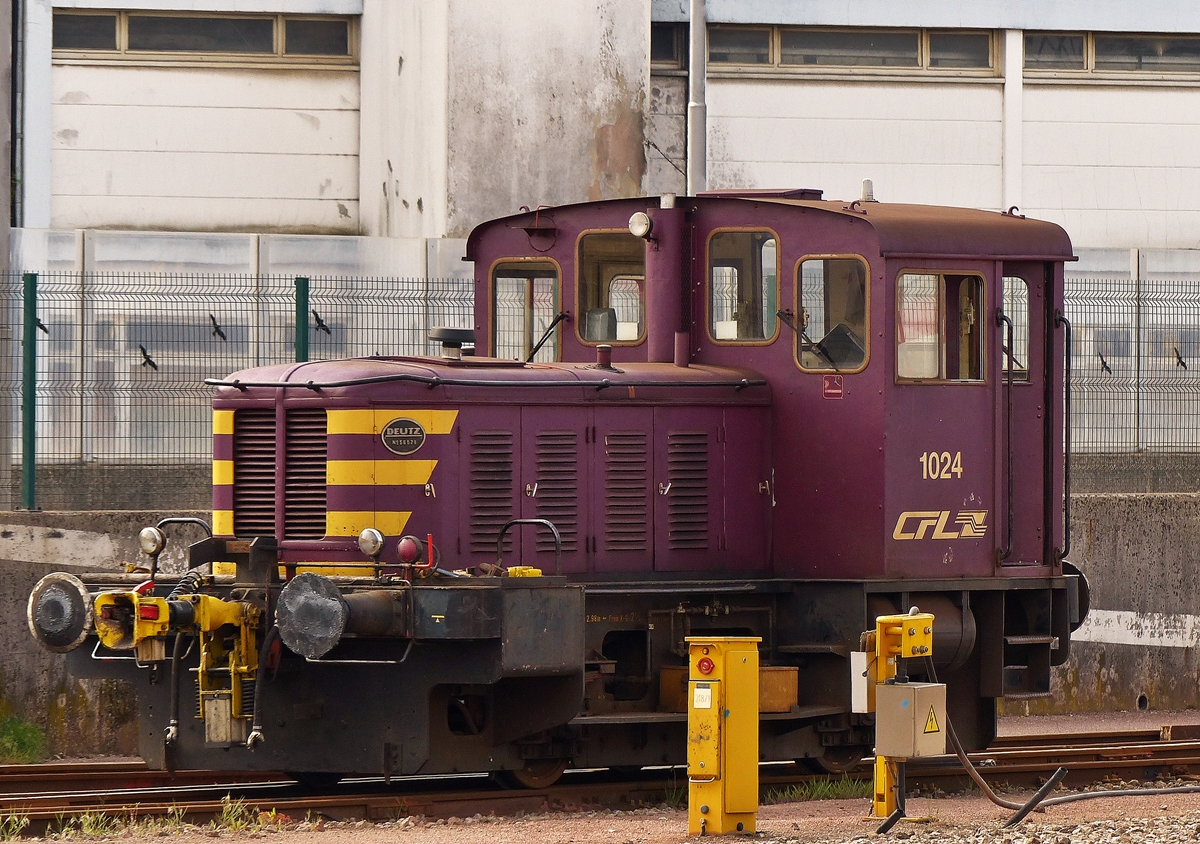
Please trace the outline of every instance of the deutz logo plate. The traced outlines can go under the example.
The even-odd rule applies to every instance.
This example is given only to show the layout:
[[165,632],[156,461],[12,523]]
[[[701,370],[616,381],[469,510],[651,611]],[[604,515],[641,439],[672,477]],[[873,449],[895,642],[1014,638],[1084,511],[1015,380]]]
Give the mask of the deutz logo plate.
[[386,424],[380,434],[383,445],[390,451],[398,455],[410,455],[417,451],[424,443],[426,434],[422,426],[415,421],[405,418],[392,419]]

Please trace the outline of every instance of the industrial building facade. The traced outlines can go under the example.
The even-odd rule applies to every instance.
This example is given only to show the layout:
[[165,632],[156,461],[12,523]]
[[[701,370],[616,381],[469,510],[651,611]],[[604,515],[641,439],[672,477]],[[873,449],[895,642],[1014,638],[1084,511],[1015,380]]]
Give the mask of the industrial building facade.
[[[592,3],[431,0],[36,0],[22,4],[17,49],[16,225],[25,229],[203,232],[439,239],[463,237],[478,221],[528,206],[685,189],[688,0],[602,0]],[[1189,249],[1200,245],[1200,167],[1195,139],[1200,123],[1200,9],[1188,3],[881,2],[710,0],[707,4],[708,187],[817,187],[834,197],[857,197],[862,179],[873,178],[878,199],[1019,210],[1063,224],[1081,249]]]

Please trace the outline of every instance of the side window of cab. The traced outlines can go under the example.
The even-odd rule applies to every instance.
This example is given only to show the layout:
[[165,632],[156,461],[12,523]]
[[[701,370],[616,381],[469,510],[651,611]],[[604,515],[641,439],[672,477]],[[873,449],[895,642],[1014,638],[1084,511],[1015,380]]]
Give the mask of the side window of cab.
[[708,245],[708,328],[711,339],[719,343],[747,345],[772,343],[779,331],[778,307],[778,266],[779,254],[777,237],[772,231],[741,230],[719,230],[711,234]]
[[984,279],[976,274],[923,272],[903,272],[897,277],[896,320],[897,350],[897,378],[906,381],[965,383],[984,381]]
[[548,261],[503,261],[494,265],[491,274],[492,335],[491,344],[495,357],[510,360],[551,362],[559,359],[559,325],[561,273],[556,263]]
[[841,257],[807,257],[798,264],[796,288],[799,300],[796,336],[797,361],[803,370],[821,372],[856,372],[865,368],[869,354],[869,272],[866,262],[857,256]]

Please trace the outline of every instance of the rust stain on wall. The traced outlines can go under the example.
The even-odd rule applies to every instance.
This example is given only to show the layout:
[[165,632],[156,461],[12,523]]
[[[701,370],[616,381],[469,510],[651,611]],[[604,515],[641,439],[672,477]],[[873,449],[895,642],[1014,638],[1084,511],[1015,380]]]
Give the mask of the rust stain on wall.
[[643,141],[644,135],[644,112],[640,105],[636,108],[614,109],[606,116],[610,121],[597,125],[590,151],[592,179],[586,194],[589,201],[638,195],[641,191],[642,180],[647,168]]

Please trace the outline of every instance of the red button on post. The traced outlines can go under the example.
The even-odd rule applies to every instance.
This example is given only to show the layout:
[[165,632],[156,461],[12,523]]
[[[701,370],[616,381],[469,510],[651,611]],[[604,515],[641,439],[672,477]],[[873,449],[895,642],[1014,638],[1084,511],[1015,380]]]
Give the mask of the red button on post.
[[714,663],[709,657],[702,657],[697,664],[697,668],[700,673],[706,675],[711,674],[714,668]]

